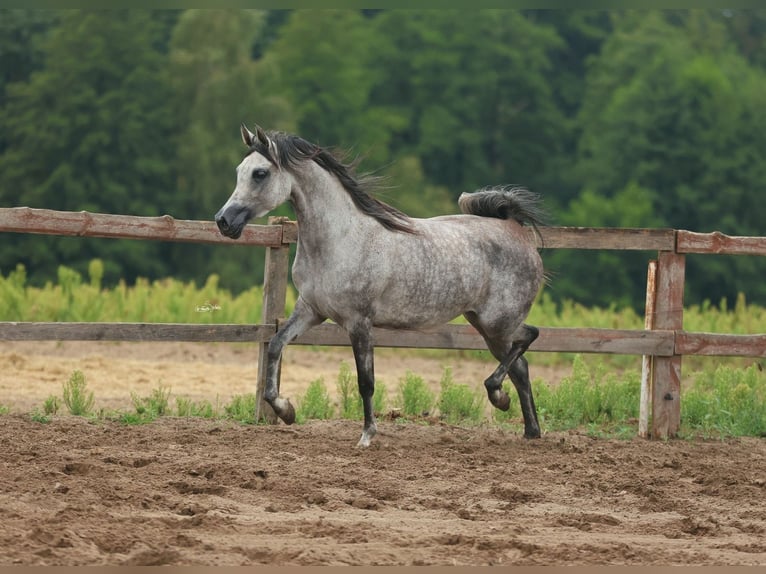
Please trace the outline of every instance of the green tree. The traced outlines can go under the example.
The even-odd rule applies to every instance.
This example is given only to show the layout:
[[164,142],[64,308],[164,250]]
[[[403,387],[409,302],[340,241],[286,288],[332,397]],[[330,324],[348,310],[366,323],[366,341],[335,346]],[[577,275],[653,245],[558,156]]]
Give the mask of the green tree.
[[[718,230],[735,235],[763,234],[766,208],[759,198],[765,196],[766,134],[766,112],[760,102],[766,90],[766,74],[750,65],[732,46],[722,21],[703,11],[625,13],[616,18],[615,30],[589,67],[585,99],[581,110],[582,136],[580,142],[579,179],[584,188],[606,203],[614,203],[620,211],[641,215],[630,219],[637,226],[665,226],[702,231]],[[755,260],[730,257],[723,259],[689,257],[687,294],[691,300],[733,298],[743,290],[761,301],[766,295]],[[625,296],[624,287],[632,287],[630,297],[636,307],[642,305],[642,282],[616,279],[605,284],[600,278],[608,274],[612,277],[645,275],[645,260],[640,267],[629,265],[590,268],[595,272],[578,284],[580,289],[592,294],[587,303],[601,296],[614,300]],[[580,209],[583,219],[569,223],[579,225],[599,225],[599,216],[610,209],[594,206],[592,202],[579,202],[595,208],[590,212]],[[586,265],[584,253],[561,261],[561,275]],[[629,187],[651,191],[635,201],[623,201]],[[577,203],[571,203],[569,213],[577,212]]]
[[[173,117],[163,59],[155,47],[159,29],[150,11],[129,10],[125,11],[66,11],[41,46],[44,66],[25,80],[7,86],[7,101],[0,118],[10,144],[0,158],[0,203],[7,206],[20,205],[43,208],[148,215],[160,215],[168,209],[173,189]],[[52,278],[61,263],[84,271],[88,261],[97,256],[107,262],[105,277],[112,282],[121,277],[132,279],[138,274],[161,275],[167,269],[154,242],[102,241],[11,236],[0,256],[0,268],[10,268],[20,261],[28,267],[31,279]]]
[[551,66],[550,52],[562,46],[560,38],[552,28],[532,22],[520,12],[506,10],[446,11],[387,11],[373,20],[381,36],[387,39],[375,53],[374,66],[381,71],[374,90],[374,103],[383,109],[397,111],[390,116],[396,121],[392,149],[398,153],[419,155],[427,180],[446,186],[456,198],[460,192],[492,184],[523,184],[538,190],[548,160],[558,153],[563,118],[545,77]]
[[[234,185],[234,168],[242,160],[244,149],[239,133],[240,123],[283,126],[288,122],[290,110],[286,101],[278,94],[268,94],[261,89],[262,68],[252,57],[253,46],[260,36],[264,20],[264,12],[253,10],[187,10],[180,17],[171,39],[169,74],[178,120],[176,157],[177,175],[173,212],[179,218],[210,220],[230,195]],[[176,263],[174,271],[177,276],[201,281],[213,271],[221,277],[222,284],[238,291],[248,288],[261,280],[263,269],[262,251],[258,250],[188,244],[172,244],[167,247],[170,260]]]

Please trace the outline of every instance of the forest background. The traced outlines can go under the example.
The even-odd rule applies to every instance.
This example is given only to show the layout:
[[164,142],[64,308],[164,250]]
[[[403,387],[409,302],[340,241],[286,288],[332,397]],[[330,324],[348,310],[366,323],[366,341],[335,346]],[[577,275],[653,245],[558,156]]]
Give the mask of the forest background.
[[[698,10],[651,11],[533,10],[270,10],[0,10],[0,205],[210,220],[234,189],[234,169],[244,154],[238,131],[241,122],[294,133],[323,146],[347,150],[360,161],[359,170],[386,176],[379,197],[416,217],[456,212],[458,194],[491,185],[520,184],[542,195],[553,225],[678,228],[741,235],[766,235],[766,10]],[[0,275],[23,263],[30,285],[55,281],[60,264],[85,273],[94,257],[104,261],[103,284],[168,277],[203,283],[213,273],[235,294],[262,282],[264,259],[262,249],[139,241],[50,237],[1,233]],[[647,254],[598,251],[544,250],[545,264],[553,278],[546,290],[554,301],[575,300],[586,305],[643,307]],[[686,302],[733,300],[743,291],[751,303],[766,304],[766,265],[757,257],[689,256],[687,265]],[[289,206],[275,213],[290,216]]]

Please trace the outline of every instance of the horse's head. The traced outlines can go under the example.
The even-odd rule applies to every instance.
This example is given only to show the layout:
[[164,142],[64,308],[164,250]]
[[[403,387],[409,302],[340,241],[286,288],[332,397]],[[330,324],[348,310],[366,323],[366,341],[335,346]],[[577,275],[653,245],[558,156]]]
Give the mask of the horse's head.
[[281,169],[278,151],[275,144],[260,127],[256,126],[256,134],[251,133],[243,124],[241,128],[242,140],[251,151],[237,167],[237,183],[234,191],[228,200],[215,216],[215,220],[221,233],[226,236],[236,239],[240,236],[246,224],[250,219],[264,216],[270,211],[288,200],[292,186],[292,177],[287,170]]

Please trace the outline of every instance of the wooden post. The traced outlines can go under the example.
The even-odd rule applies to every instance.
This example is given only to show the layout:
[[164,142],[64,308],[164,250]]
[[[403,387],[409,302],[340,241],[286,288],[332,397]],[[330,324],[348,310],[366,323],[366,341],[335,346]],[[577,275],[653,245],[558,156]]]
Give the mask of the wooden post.
[[[639,436],[646,439],[649,435],[648,428],[650,407],[651,385],[651,374],[654,356],[650,355],[642,355],[642,370],[640,394],[640,401],[638,431]],[[645,311],[645,329],[650,330],[654,329],[654,323],[656,308],[656,284],[657,264],[657,260],[651,260],[648,265],[646,298]]]
[[[652,439],[666,439],[676,436],[680,428],[680,404],[681,354],[668,357],[655,357],[652,375]],[[683,330],[683,303],[685,272],[685,255],[668,251],[661,251],[658,258],[656,310],[654,328],[678,331]]]
[[[276,325],[280,319],[284,316],[289,263],[289,245],[284,239],[280,247],[267,247],[265,263],[262,316],[262,323]],[[268,342],[263,342],[259,344],[255,422],[263,420],[271,424],[276,424],[278,420],[272,408],[263,399],[266,377]],[[283,235],[285,225],[289,220],[283,217],[269,217],[269,225],[278,225],[283,227]]]

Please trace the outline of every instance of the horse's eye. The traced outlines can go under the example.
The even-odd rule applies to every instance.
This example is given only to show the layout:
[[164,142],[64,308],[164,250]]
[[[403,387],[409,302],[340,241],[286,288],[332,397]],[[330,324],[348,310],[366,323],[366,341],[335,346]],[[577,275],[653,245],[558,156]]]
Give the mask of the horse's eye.
[[268,170],[262,168],[258,168],[253,170],[252,175],[253,180],[257,181],[261,181],[267,177],[268,175]]

